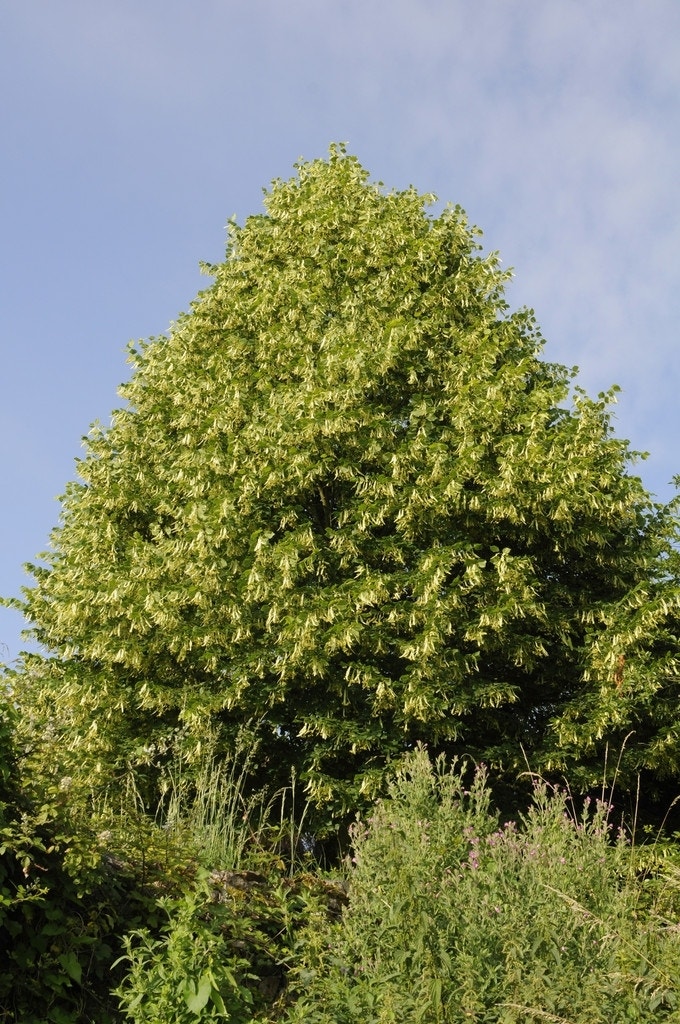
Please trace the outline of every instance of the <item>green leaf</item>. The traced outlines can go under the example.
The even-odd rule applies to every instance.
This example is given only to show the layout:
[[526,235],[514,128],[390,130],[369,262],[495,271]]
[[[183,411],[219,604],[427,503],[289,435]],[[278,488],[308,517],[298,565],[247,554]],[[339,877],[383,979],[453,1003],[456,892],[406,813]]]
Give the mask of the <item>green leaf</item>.
[[61,954],[58,958],[59,963],[70,978],[78,984],[82,982],[82,968],[74,952],[69,950],[67,953]]
[[199,1014],[201,1010],[205,1007],[210,998],[212,989],[212,982],[209,976],[202,975],[197,984],[194,980],[187,981],[184,991],[184,997],[187,1007],[192,1013]]

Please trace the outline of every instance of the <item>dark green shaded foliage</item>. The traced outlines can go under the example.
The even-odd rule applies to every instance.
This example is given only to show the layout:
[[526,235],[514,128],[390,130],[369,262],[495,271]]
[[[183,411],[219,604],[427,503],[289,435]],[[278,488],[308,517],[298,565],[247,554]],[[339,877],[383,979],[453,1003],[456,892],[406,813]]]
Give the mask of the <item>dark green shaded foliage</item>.
[[29,750],[13,764],[30,770],[30,775],[14,775],[12,810],[0,825],[0,1021],[17,1024],[114,1024],[125,1019],[153,1022],[218,1019],[269,1019],[269,1010],[285,998],[287,970],[297,954],[294,937],[318,905],[341,901],[345,895],[316,876],[310,855],[294,852],[300,825],[292,815],[295,787],[279,795],[279,814],[275,813],[270,794],[253,794],[247,776],[253,764],[252,750],[239,751],[231,764],[217,763],[208,748],[199,767],[186,763],[178,737],[162,775],[162,798],[157,809],[146,807],[130,776],[125,787],[111,787],[116,799],[102,802],[82,779],[57,776],[54,763],[42,765]]
[[102,1024],[116,1020],[116,1004],[110,993],[112,981],[111,965],[121,947],[118,933],[144,913],[142,893],[129,893],[130,873],[121,872],[102,859],[102,851],[96,835],[83,821],[74,821],[66,808],[66,786],[43,792],[39,805],[15,780],[15,797],[12,814],[6,816],[0,829],[0,942],[3,952],[0,961],[0,1020],[33,1024],[74,1024],[94,1020]]
[[161,899],[159,905],[168,919],[154,932],[146,928],[135,931],[125,938],[126,951],[122,961],[128,969],[116,992],[126,1020],[144,1022],[229,1020],[243,1023],[280,1018],[288,1001],[287,974],[301,954],[299,937],[312,919],[328,917],[344,892],[308,872],[300,871],[294,876],[282,876],[271,862],[266,876],[253,872],[214,871],[201,877],[193,890],[179,899]]

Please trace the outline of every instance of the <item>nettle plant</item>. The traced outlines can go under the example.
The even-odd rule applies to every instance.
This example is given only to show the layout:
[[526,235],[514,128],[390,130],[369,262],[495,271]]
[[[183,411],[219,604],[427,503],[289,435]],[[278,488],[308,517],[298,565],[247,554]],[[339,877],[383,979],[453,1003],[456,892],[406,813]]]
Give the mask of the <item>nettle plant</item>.
[[573,371],[541,359],[542,338],[530,310],[510,311],[503,293],[508,277],[457,206],[428,214],[433,197],[409,190],[387,192],[340,146],[326,159],[299,164],[292,180],[273,182],[263,213],[231,225],[226,260],[205,269],[214,279],[167,334],[130,349],[134,372],[110,426],[93,428],[43,566],[32,567],[35,583],[20,604],[46,653],[27,656],[11,681],[39,737],[48,731],[65,771],[108,781],[125,765],[144,769],[178,728],[198,746],[208,725],[229,745],[245,723],[260,743],[262,783],[285,785],[293,768],[327,818],[350,811],[379,792],[389,760],[423,740],[439,751],[462,750],[514,773],[524,747],[535,763],[561,768],[573,759],[598,774],[603,746],[636,729],[621,768],[677,772],[677,575],[672,553],[678,526],[673,508],[657,507],[630,468],[634,453],[611,433],[609,407],[614,392],[591,399],[578,389],[570,402]]

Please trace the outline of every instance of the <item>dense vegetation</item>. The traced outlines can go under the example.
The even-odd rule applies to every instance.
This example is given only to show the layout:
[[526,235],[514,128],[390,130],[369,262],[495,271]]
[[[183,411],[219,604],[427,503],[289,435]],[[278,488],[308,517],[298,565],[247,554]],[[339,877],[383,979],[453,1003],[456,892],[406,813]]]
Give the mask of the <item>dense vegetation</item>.
[[[679,776],[677,505],[657,505],[632,470],[635,453],[612,433],[609,408],[615,392],[592,399],[573,386],[573,372],[541,359],[541,337],[530,310],[509,311],[498,258],[484,253],[458,207],[432,217],[416,190],[387,193],[340,147],[267,192],[264,213],[231,228],[226,261],[207,270],[215,280],[167,335],[130,349],[135,371],[109,427],[92,429],[48,552],[19,605],[41,647],[5,671],[0,722],[0,924],[7,951],[0,967],[0,1020],[34,1022],[237,1020],[399,1021],[658,1020],[677,1014],[677,854],[671,838],[640,855],[621,810],[642,780],[639,809],[659,821]],[[580,798],[599,781],[620,798],[616,810]],[[528,764],[552,781],[534,789],[519,779]],[[550,787],[565,775],[576,797]]]
[[39,809],[22,794],[23,814],[3,823],[0,922],[6,940],[0,967],[0,1020],[24,1024],[188,1024],[217,1020],[257,1024],[398,1022],[523,1024],[532,1020],[577,1024],[677,1020],[680,1009],[680,865],[673,837],[636,848],[628,829],[617,825],[609,794],[577,801],[567,790],[538,781],[525,811],[505,820],[495,811],[485,769],[464,761],[450,765],[419,747],[397,765],[386,794],[350,830],[350,855],[326,870],[315,860],[302,824],[280,812],[289,793],[272,802],[248,793],[247,764],[205,762],[188,780],[178,759],[165,779],[163,807],[150,814],[131,790],[127,799],[76,818],[61,793],[44,794]]

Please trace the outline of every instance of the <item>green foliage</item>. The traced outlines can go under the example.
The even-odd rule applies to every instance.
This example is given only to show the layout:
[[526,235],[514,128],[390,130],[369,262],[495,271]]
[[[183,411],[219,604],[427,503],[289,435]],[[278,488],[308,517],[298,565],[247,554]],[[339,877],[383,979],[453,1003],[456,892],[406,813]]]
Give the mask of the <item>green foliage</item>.
[[596,757],[606,742],[621,746],[620,773],[625,780],[632,780],[641,768],[645,771],[647,797],[651,790],[665,790],[674,800],[680,760],[680,727],[677,690],[680,667],[678,663],[680,553],[677,546],[677,521],[678,499],[659,511],[646,540],[657,555],[648,559],[646,571],[635,585],[617,602],[591,609],[585,618],[589,628],[583,675],[585,684],[566,705],[555,727],[560,749],[553,754],[553,767],[570,765],[571,778],[590,786],[594,782]]
[[[235,870],[256,868],[259,863],[271,868],[272,856],[285,851],[290,872],[298,866],[296,852],[301,843],[306,812],[305,800],[299,807],[294,772],[289,785],[274,793],[252,788],[252,779],[258,773],[257,752],[250,731],[246,729],[238,738],[234,749],[229,756],[217,757],[213,743],[206,742],[200,757],[188,759],[180,743],[176,746],[172,761],[163,765],[160,783],[161,796],[154,816],[174,844],[181,847],[190,844],[198,861],[205,867]],[[282,869],[285,863],[278,858]]]
[[[17,774],[12,812],[0,825],[0,925],[4,958],[0,962],[0,1020],[20,1024],[114,1024],[125,1014],[136,1020],[197,1019],[250,1019],[250,1010],[267,1010],[279,994],[293,950],[293,935],[319,897],[316,876],[299,872],[310,860],[295,852],[300,826],[292,815],[294,787],[280,794],[276,811],[271,800],[253,792],[247,778],[256,766],[253,746],[236,750],[231,761],[218,763],[208,741],[200,757],[189,758],[179,734],[159,771],[160,803],[147,808],[133,776],[114,790],[115,798],[105,801],[72,778],[54,779],[51,765],[41,767],[33,755],[26,759],[33,773],[29,781]],[[179,987],[171,982],[177,969],[185,982]]]
[[12,781],[15,769],[15,756],[13,746],[13,721],[15,717],[15,712],[9,701],[0,698],[0,823],[3,823],[12,799]]
[[332,837],[335,822],[371,804],[405,754],[424,740],[436,754],[467,754],[513,785],[524,760],[592,787],[608,746],[622,754],[607,770],[627,786],[641,768],[647,793],[677,777],[680,765],[678,504],[656,505],[631,470],[636,453],[612,434],[610,409],[616,389],[592,399],[573,386],[573,371],[541,360],[542,339],[530,310],[509,311],[498,256],[485,255],[459,207],[431,216],[416,189],[388,193],[340,146],[326,159],[298,165],[294,179],[272,183],[263,214],[231,226],[225,262],[205,269],[215,279],[166,335],[131,348],[134,373],[109,427],[92,429],[47,553],[20,605],[42,648],[3,673],[0,715],[0,928],[8,951],[0,966],[0,1018],[22,1022],[268,1020],[290,1007],[291,1020],[330,1021],[650,1021],[677,1017],[679,893],[676,844],[666,839],[638,854],[610,831],[607,806],[593,803],[577,816],[564,794],[537,787],[532,808],[518,825],[497,825],[484,774],[429,766],[421,749],[412,754],[369,820],[355,829],[350,908],[337,924],[339,891],[310,871],[298,844],[304,828]]
[[207,902],[195,893],[176,903],[165,899],[162,904],[170,916],[162,938],[154,940],[146,929],[127,937],[125,960],[129,961],[130,968],[117,992],[126,1018],[141,1024],[165,1024],[169,1021],[190,1024],[200,1021],[227,1020],[244,1024],[251,1019],[252,993],[243,982],[248,979],[248,961],[234,952],[212,920],[206,916]]
[[397,1022],[513,1024],[547,1020],[561,1024],[608,1024],[612,1022],[676,1020],[680,1004],[680,936],[676,925],[680,902],[677,871],[647,893],[634,874],[631,850],[623,835],[612,836],[607,803],[587,801],[579,815],[565,793],[537,785],[532,806],[520,824],[500,824],[491,810],[484,770],[447,769],[441,758],[433,767],[423,749],[412,754],[369,820],[355,828],[354,863],[350,876],[350,905],[339,924],[328,924],[320,915],[306,935],[304,961],[297,971],[297,1000],[286,1019],[307,1024],[393,1024]]
[[572,371],[541,360],[541,337],[530,310],[508,311],[498,257],[484,254],[459,207],[431,216],[416,189],[386,193],[353,158],[334,146],[328,159],[299,164],[292,180],[275,182],[265,198],[266,212],[231,227],[226,261],[208,269],[214,280],[168,333],[130,350],[135,371],[109,428],[93,428],[48,553],[21,605],[46,655],[29,655],[10,679],[33,743],[49,741],[64,775],[83,773],[106,786],[132,766],[141,787],[156,784],[148,767],[179,727],[198,748],[207,728],[220,730],[226,750],[244,722],[253,723],[260,741],[261,781],[276,789],[296,770],[326,821],[366,803],[381,789],[388,762],[420,739],[446,752],[463,751],[512,773],[521,762],[521,745],[552,768],[583,760],[585,777],[600,763],[602,746],[636,729],[623,767],[675,772],[678,765],[677,673],[678,599],[674,509],[655,506],[630,467],[634,452],[612,435],[609,409],[616,390],[592,400],[579,390],[568,407]]
[[152,923],[158,916],[156,887],[160,878],[169,889],[177,885],[187,867],[186,855],[169,857],[167,838],[132,805],[116,815],[107,807],[95,808],[84,780],[58,775],[58,764],[41,764],[33,751],[20,751],[9,722],[16,718],[10,705],[7,716],[6,745],[0,752],[11,764],[0,823],[0,1020],[20,1024],[106,1024],[118,1020],[117,1003],[110,991],[117,977],[111,966],[122,950],[122,935],[142,922]]
[[116,993],[126,1018],[140,1024],[218,1020],[242,1021],[269,1020],[272,1015],[280,1015],[284,1002],[286,973],[295,954],[295,938],[328,898],[322,883],[311,875],[300,875],[294,880],[281,878],[272,863],[267,877],[248,871],[238,873],[229,871],[205,873],[197,885],[181,899],[162,898],[158,903],[168,917],[159,934],[143,928],[124,938],[126,951],[122,961],[130,965]]
[[288,965],[294,955],[294,934],[308,920],[310,909],[328,896],[322,882],[309,869],[312,859],[297,851],[300,825],[294,814],[294,785],[278,795],[278,815],[274,810],[274,799],[250,791],[247,778],[256,766],[254,749],[239,750],[228,763],[218,763],[208,743],[199,764],[187,764],[180,745],[162,781],[163,796],[154,818],[146,816],[147,827],[157,835],[162,834],[171,850],[182,850],[195,869],[181,877],[182,893],[157,898],[156,905],[165,920],[161,927],[136,929],[124,937],[125,954],[117,964],[130,964],[116,993],[126,1017],[135,1021],[250,1020],[252,1014],[266,1013],[284,988]]
[[140,903],[124,891],[127,879],[104,860],[102,846],[92,826],[70,813],[65,803],[69,780],[65,780],[61,790],[44,792],[39,806],[17,788],[16,814],[0,828],[0,933],[4,950],[0,968],[0,1019],[28,1024],[76,1024],[96,1018],[99,1024],[114,1020],[115,1005],[109,994],[111,985],[110,968],[118,943],[115,930],[134,917],[134,906]]

